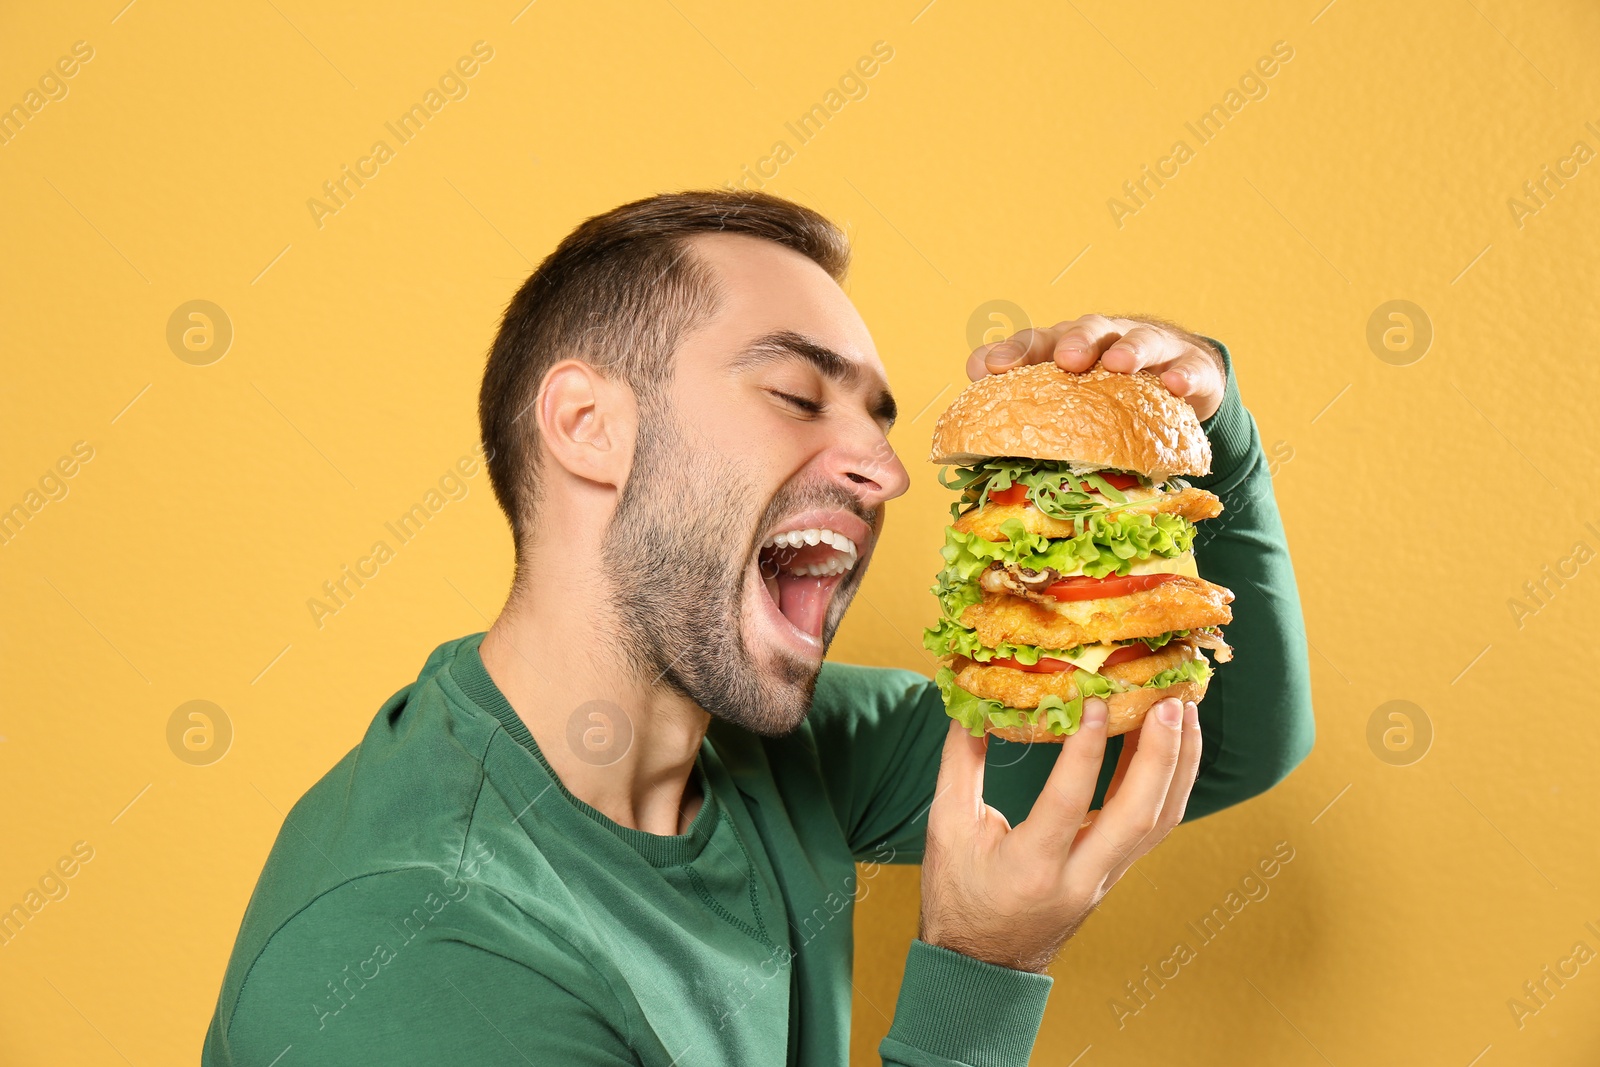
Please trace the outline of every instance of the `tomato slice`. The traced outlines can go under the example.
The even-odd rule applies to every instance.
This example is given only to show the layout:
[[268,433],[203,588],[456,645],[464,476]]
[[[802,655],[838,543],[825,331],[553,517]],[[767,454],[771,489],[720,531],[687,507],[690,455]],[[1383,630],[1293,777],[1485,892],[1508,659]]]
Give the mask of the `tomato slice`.
[[1016,505],[1025,503],[1027,498],[1027,487],[1020,483],[1014,483],[1005,490],[990,490],[987,497],[991,502],[1004,505]]
[[1098,579],[1085,576],[1075,576],[1063,579],[1047,587],[1045,592],[1057,599],[1068,602],[1117,597],[1150,589],[1180,576],[1172,574],[1161,573],[1157,574],[1114,576]]
[[1029,673],[1056,673],[1078,669],[1068,661],[1046,657],[1042,657],[1033,665],[1024,664],[1013,658],[991,657],[986,665],[1007,667]]
[[1102,663],[1102,667],[1107,667],[1143,657],[1153,653],[1143,642],[1131,645],[1121,646],[1111,653]]
[[1140,481],[1136,475],[1101,471],[1096,473],[1113,487],[1119,490],[1124,490],[1139,487]]

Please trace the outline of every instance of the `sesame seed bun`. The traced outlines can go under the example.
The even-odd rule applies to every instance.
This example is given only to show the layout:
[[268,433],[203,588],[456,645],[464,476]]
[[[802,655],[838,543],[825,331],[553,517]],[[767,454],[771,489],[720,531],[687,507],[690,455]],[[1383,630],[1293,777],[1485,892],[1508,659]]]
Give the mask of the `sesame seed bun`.
[[1211,448],[1194,410],[1186,401],[1171,394],[1155,375],[1143,372],[1123,375],[1097,365],[1084,374],[1067,373],[1051,361],[983,377],[966,388],[936,422],[930,459],[933,463],[967,465],[998,457],[1018,457],[1069,462],[1136,472],[1160,481],[1175,476],[1204,476],[1211,471]]

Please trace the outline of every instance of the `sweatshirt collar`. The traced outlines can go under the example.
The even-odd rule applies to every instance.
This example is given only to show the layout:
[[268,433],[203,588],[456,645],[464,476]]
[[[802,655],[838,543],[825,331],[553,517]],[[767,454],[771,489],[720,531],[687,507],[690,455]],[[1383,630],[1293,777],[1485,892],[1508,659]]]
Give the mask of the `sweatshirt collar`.
[[464,638],[449,663],[448,671],[461,692],[480,709],[494,717],[509,736],[531,754],[543,772],[569,805],[629,845],[654,867],[670,867],[690,862],[704,849],[720,819],[721,813],[704,767],[705,741],[696,759],[693,772],[701,788],[703,800],[687,831],[681,835],[659,835],[621,825],[572,794],[552,768],[525,724],[487,672],[479,651],[484,632]]

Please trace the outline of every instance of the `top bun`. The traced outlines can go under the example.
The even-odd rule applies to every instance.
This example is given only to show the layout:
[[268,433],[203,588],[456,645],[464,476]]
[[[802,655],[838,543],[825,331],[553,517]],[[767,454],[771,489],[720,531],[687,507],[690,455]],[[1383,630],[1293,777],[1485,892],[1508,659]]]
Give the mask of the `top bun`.
[[1143,474],[1159,481],[1176,475],[1201,476],[1211,472],[1211,446],[1191,405],[1169,392],[1152,373],[1113,373],[1097,364],[1084,374],[1067,373],[1051,361],[984,377],[968,385],[936,422],[930,459],[941,464],[971,465],[990,458],[1011,457],[1068,461],[1086,466],[1114,468]]

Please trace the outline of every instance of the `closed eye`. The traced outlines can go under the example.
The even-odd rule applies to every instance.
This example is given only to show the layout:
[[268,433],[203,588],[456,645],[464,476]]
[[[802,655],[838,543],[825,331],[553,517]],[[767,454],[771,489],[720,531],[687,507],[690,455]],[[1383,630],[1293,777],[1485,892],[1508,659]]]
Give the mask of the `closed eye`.
[[817,415],[822,413],[824,406],[821,402],[776,390],[768,390],[772,395],[781,399],[787,404],[796,409],[805,412],[810,415]]

